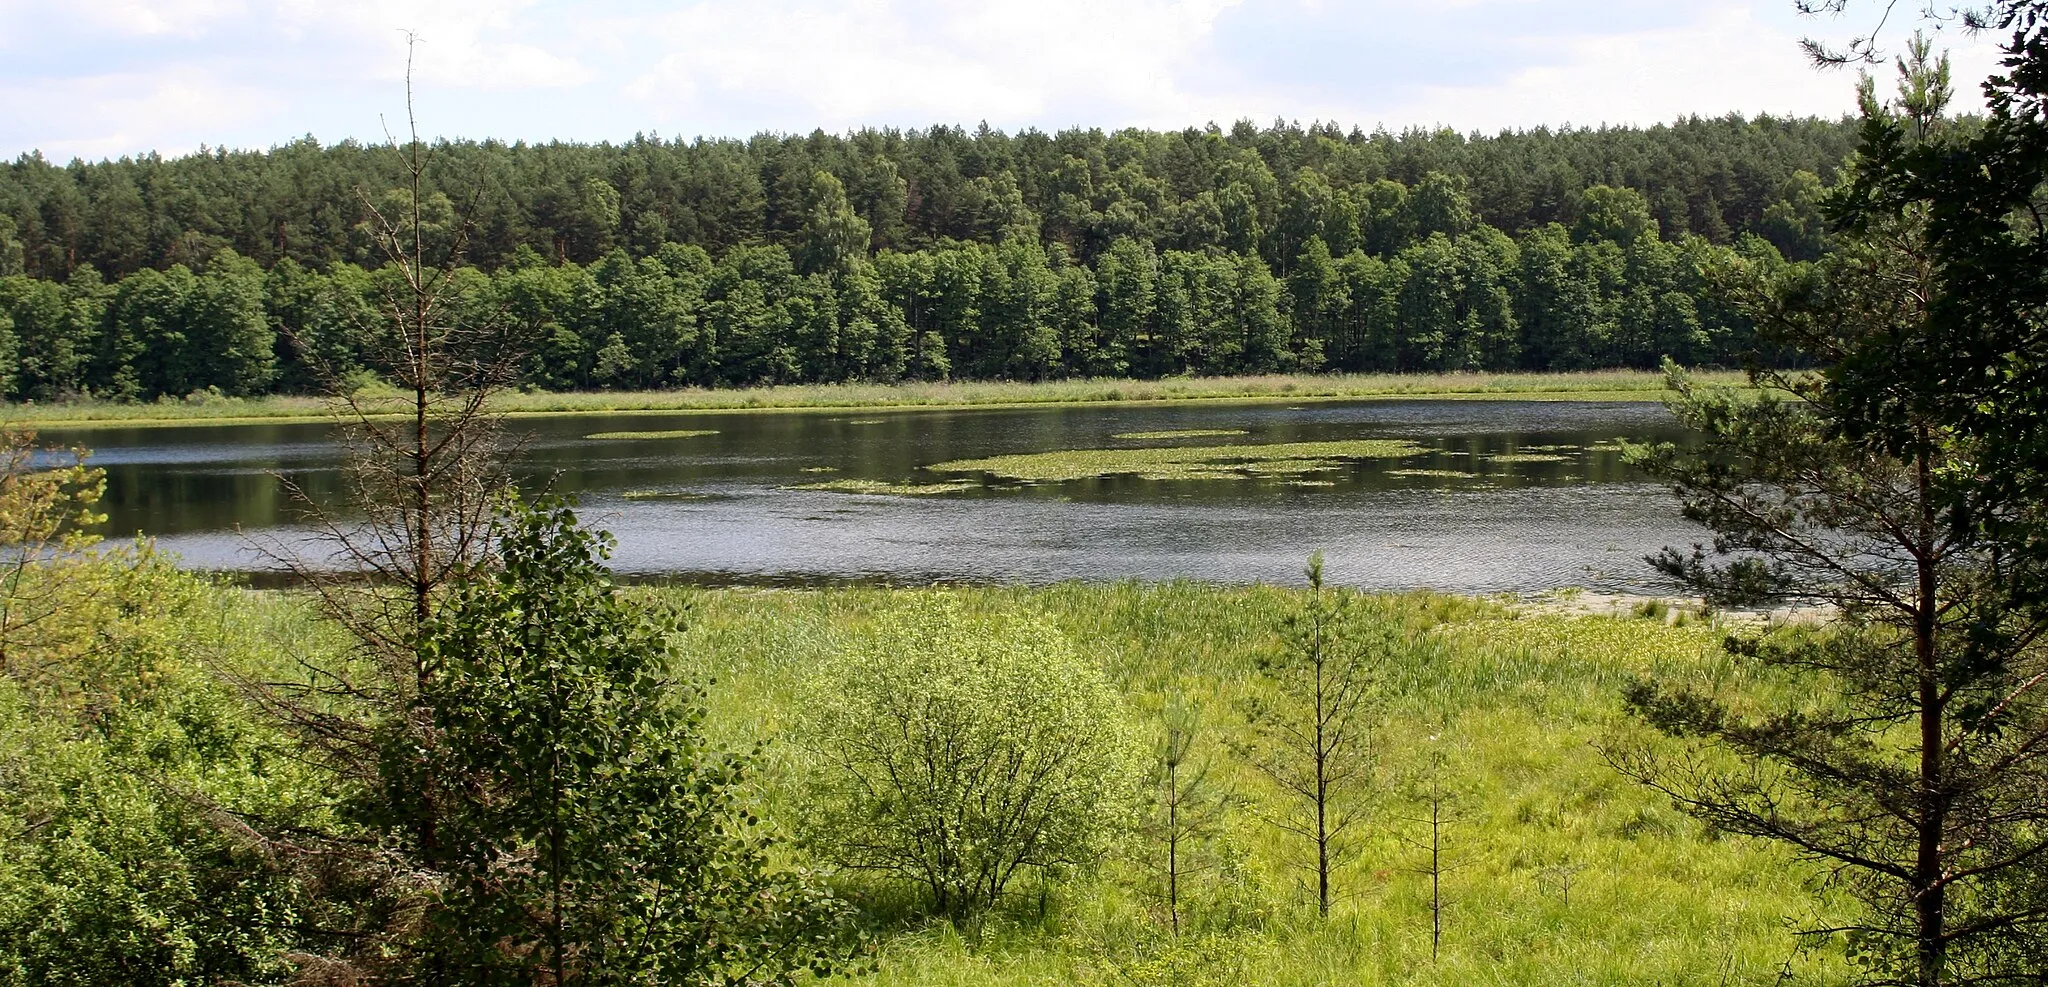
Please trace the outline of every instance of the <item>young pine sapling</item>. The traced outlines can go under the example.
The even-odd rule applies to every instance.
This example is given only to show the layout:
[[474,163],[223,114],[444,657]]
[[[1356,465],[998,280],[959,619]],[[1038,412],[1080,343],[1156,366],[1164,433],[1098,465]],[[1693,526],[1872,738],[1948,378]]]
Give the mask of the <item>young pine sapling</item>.
[[1199,855],[1200,846],[1212,838],[1221,821],[1224,806],[1211,776],[1211,762],[1194,754],[1201,732],[1199,710],[1176,700],[1164,712],[1164,727],[1155,746],[1152,813],[1146,829],[1159,853],[1151,859],[1159,870],[1160,890],[1174,935],[1180,934],[1182,924],[1183,882],[1207,868]]
[[1321,553],[1314,554],[1307,567],[1308,599],[1287,621],[1285,647],[1258,663],[1273,693],[1250,710],[1256,737],[1251,752],[1254,764],[1282,790],[1288,808],[1269,818],[1275,827],[1306,844],[1311,854],[1319,916],[1330,915],[1335,872],[1357,854],[1364,809],[1374,772],[1371,735],[1374,689],[1373,670],[1401,645],[1396,629],[1360,620],[1356,593],[1325,588]]

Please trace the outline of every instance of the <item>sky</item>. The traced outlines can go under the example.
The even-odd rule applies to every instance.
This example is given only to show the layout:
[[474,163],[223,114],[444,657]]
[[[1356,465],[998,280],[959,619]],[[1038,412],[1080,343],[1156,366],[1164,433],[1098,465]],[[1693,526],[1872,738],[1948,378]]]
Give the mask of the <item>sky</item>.
[[[54,160],[185,153],[204,147],[266,148],[300,137],[375,141],[404,126],[408,32],[413,37],[415,108],[424,136],[617,142],[641,133],[684,138],[954,124],[1003,128],[1170,128],[1280,119],[1398,130],[1418,126],[1484,132],[1548,125],[1652,124],[1694,114],[1839,115],[1853,111],[1853,72],[1814,70],[1797,47],[1802,35],[1838,43],[1876,28],[1882,0],[1853,1],[1845,18],[1801,18],[1788,0],[1409,0],[578,0],[0,0],[0,157],[36,151]],[[1995,67],[1995,46],[1949,25],[1935,36],[1955,57],[1959,110],[1982,106],[1975,85]],[[1879,36],[1895,52],[1918,20],[1901,10]]]

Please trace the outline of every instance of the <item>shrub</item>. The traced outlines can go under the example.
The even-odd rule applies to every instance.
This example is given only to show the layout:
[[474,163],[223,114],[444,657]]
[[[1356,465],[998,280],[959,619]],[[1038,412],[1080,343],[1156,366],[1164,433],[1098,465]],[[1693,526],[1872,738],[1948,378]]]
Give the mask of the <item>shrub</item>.
[[920,887],[937,913],[959,922],[995,905],[1020,870],[1085,864],[1110,846],[1132,822],[1144,754],[1118,697],[1102,672],[1043,620],[1007,614],[970,613],[944,594],[931,593],[888,615],[824,667],[799,722],[800,743],[811,756],[815,810],[805,824],[811,844],[840,866],[890,875]]

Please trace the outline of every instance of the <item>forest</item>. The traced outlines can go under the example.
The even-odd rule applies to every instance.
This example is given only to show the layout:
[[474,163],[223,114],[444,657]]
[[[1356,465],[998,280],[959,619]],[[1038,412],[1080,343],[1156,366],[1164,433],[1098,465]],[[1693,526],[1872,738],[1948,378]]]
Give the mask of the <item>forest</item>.
[[1365,132],[1328,125],[1006,134],[983,127],[683,141],[644,136],[619,145],[436,143],[415,204],[388,148],[301,140],[272,149],[58,164],[28,154],[0,171],[0,396],[21,401],[305,393],[378,376],[380,309],[397,276],[377,246],[381,217],[416,216],[424,246],[456,269],[450,318],[494,329],[525,354],[519,384],[549,390],[959,379],[1020,380],[1319,371],[1559,370],[1654,366],[1666,355],[1693,365],[1734,365],[1758,348],[1752,325],[1707,288],[1711,270],[1733,263],[1809,263],[1823,250],[1822,197],[1856,144],[1854,122],[1731,116],[1640,128],[1536,130],[1477,137],[1447,131]]

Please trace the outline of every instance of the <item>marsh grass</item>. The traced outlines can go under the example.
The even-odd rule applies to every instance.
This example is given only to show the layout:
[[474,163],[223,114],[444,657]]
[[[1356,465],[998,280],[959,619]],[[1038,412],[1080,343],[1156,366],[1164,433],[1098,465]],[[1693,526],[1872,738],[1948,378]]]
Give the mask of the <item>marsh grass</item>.
[[[873,968],[854,979],[871,987],[1072,985],[1076,987],[1321,987],[1325,985],[1762,985],[1846,982],[1845,961],[1829,950],[1801,951],[1788,927],[1843,916],[1815,887],[1816,869],[1768,846],[1711,834],[1607,768],[1597,750],[1605,744],[1662,743],[1621,714],[1619,690],[1645,673],[1760,702],[1807,694],[1811,688],[1730,658],[1717,646],[1722,630],[1708,621],[1668,626],[1669,609],[1595,618],[1541,614],[1511,602],[1427,594],[1369,597],[1369,616],[1403,625],[1423,644],[1379,669],[1378,788],[1364,860],[1341,874],[1343,893],[1330,920],[1317,920],[1297,850],[1263,821],[1279,797],[1233,750],[1250,736],[1242,710],[1263,688],[1256,660],[1279,647],[1281,618],[1301,601],[1298,590],[1180,583],[949,589],[965,610],[1033,611],[1054,623],[1115,682],[1140,725],[1154,730],[1170,699],[1199,706],[1205,731],[1196,742],[1227,798],[1222,830],[1187,889],[1184,936],[1169,935],[1142,858],[1151,848],[1134,840],[1098,867],[1045,882],[1024,878],[1003,908],[967,929],[921,919],[910,896],[845,874],[836,879],[862,907],[876,946]],[[711,679],[709,735],[726,749],[763,747],[754,797],[767,826],[778,827],[805,809],[785,781],[799,764],[785,734],[819,664],[900,600],[902,591],[867,588],[796,590],[648,588],[627,591],[687,608],[683,672]],[[204,654],[254,675],[291,676],[305,657],[347,662],[349,640],[294,593],[208,588],[204,613],[179,632]],[[1431,960],[1428,888],[1413,810],[1398,782],[1438,762],[1458,807],[1445,841],[1447,914],[1442,955]]]
[[1057,482],[1117,475],[1135,475],[1152,480],[1233,479],[1257,476],[1295,476],[1335,468],[1347,461],[1401,458],[1425,453],[1424,447],[1406,440],[1369,439],[1287,443],[1066,450],[942,462],[928,467],[931,471],[949,473],[985,473],[1005,479],[1045,482]]
[[[772,410],[1003,406],[1046,404],[1169,403],[1185,401],[1294,402],[1378,398],[1511,399],[1528,400],[1653,401],[1661,399],[1665,386],[1661,373],[1628,369],[1563,373],[1278,375],[1149,380],[1089,379],[1042,382],[956,382],[790,385],[728,390],[689,389],[636,392],[508,392],[494,396],[490,410],[509,415],[609,414],[627,412],[679,413]],[[124,403],[91,400],[0,405],[0,419],[17,425],[79,427],[203,422],[244,423],[331,417],[332,403],[317,397],[291,396],[244,398],[208,396],[203,399]],[[358,396],[368,413],[402,414],[400,397],[370,390]],[[1714,385],[1743,386],[1746,380],[1737,372],[1695,373],[1695,381]]]
[[[967,608],[1030,609],[1052,620],[1121,687],[1133,715],[1152,730],[1170,698],[1198,705],[1206,731],[1197,743],[1229,797],[1223,828],[1190,892],[1185,936],[1167,935],[1137,842],[1100,867],[1043,885],[1028,880],[1006,906],[972,929],[919,921],[903,896],[847,876],[843,886],[867,905],[879,948],[870,985],[1199,985],[1754,984],[1842,982],[1846,968],[1833,952],[1800,950],[1787,925],[1831,915],[1813,867],[1760,844],[1715,836],[1606,767],[1600,745],[1660,742],[1621,714],[1621,687],[1645,673],[1693,681],[1727,696],[1791,695],[1794,685],[1729,661],[1710,622],[1671,627],[1662,618],[1545,616],[1502,602],[1424,594],[1370,598],[1366,610],[1415,632],[1424,645],[1380,670],[1379,790],[1364,862],[1342,874],[1343,895],[1330,921],[1317,921],[1297,851],[1262,820],[1280,803],[1267,781],[1232,752],[1249,736],[1242,710],[1264,688],[1255,661],[1279,646],[1281,618],[1300,598],[1283,588],[1128,584],[948,590]],[[718,683],[710,729],[731,744],[769,741],[761,798],[769,822],[801,809],[779,783],[792,747],[776,742],[818,662],[894,602],[896,591],[869,588],[807,591],[649,589],[694,605],[686,649]],[[1411,838],[1419,834],[1397,780],[1439,759],[1459,807],[1446,839],[1446,928],[1441,958],[1430,960],[1429,885]]]

